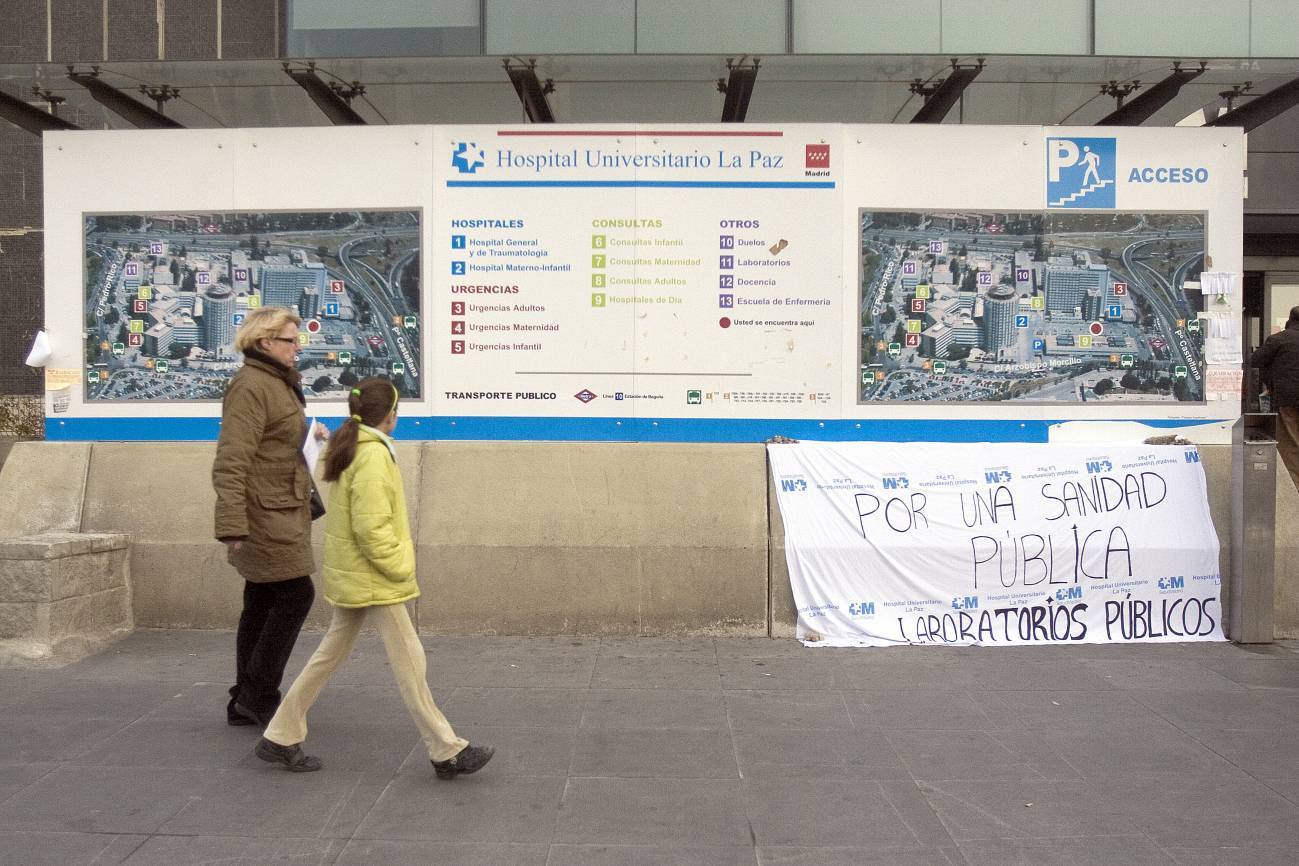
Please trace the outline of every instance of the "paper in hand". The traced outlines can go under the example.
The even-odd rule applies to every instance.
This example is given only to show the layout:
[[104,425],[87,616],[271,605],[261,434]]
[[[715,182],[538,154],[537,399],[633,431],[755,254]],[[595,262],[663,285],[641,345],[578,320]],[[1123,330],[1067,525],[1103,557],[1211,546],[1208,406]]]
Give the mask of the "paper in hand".
[[313,417],[309,423],[307,435],[302,448],[303,454],[311,474],[315,475],[317,464],[325,443],[316,437],[317,420]]

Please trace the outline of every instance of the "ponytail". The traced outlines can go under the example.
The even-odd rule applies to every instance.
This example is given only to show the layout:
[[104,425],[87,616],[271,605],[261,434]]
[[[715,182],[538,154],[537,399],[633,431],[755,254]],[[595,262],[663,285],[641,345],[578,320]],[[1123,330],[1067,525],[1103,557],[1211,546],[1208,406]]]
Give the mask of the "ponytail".
[[330,438],[324,457],[324,480],[334,482],[354,461],[358,441],[359,428],[363,424],[372,427],[380,425],[396,407],[398,392],[390,379],[379,377],[364,379],[351,389],[348,398],[348,408],[349,416]]

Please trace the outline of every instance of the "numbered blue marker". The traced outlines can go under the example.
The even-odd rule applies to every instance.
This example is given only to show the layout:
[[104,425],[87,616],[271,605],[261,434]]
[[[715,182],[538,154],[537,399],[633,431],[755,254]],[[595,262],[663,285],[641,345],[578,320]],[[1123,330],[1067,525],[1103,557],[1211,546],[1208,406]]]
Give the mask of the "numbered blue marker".
[[248,277],[248,270],[244,268],[236,268],[234,271],[234,278],[236,281],[243,282],[247,281]]
[[1015,272],[1015,278],[1018,283],[1027,283],[1030,279],[1030,273],[1029,269],[1023,268],[1018,268]]
[[908,275],[916,275],[916,263],[913,261],[908,261],[903,263],[903,274]]
[[992,281],[992,273],[985,271],[980,271],[977,275],[977,285],[990,285]]
[[196,276],[196,282],[200,285],[208,285],[211,281],[210,273],[206,272],[199,272]]
[[734,236],[726,235],[719,236],[719,249],[734,249]]
[[164,245],[162,241],[154,241],[150,243],[150,255],[159,256],[164,253]]
[[719,288],[726,289],[730,289],[734,287],[733,283],[734,279],[733,275],[725,274],[719,276]]
[[940,254],[944,252],[944,242],[937,240],[931,240],[928,244],[928,252],[936,254]]
[[734,307],[734,296],[731,294],[719,294],[719,307],[729,309]]
[[232,324],[236,326],[240,325],[244,322],[245,318],[245,314],[241,313],[236,313],[232,315]]
[[1026,315],[1016,315],[1016,327],[1021,328],[1027,328],[1029,325],[1029,317]]
[[324,305],[325,315],[331,317],[337,317],[339,314],[339,302],[328,302]]
[[124,271],[124,275],[130,277],[138,276],[138,264],[134,262],[129,262],[125,264]]
[[451,264],[451,271],[452,275],[463,275],[466,273],[465,262],[461,261],[453,261]]
[[463,235],[453,235],[451,238],[451,249],[466,249],[466,237]]
[[1108,305],[1108,317],[1111,319],[1118,319],[1122,317],[1122,309],[1121,305]]
[[731,255],[723,255],[719,257],[719,268],[725,270],[733,269],[734,265],[734,257]]

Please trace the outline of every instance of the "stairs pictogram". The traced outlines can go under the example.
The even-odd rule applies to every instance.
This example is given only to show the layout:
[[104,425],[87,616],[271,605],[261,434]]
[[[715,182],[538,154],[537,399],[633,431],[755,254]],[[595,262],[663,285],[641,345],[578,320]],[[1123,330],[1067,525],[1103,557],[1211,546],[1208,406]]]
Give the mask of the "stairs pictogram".
[[1114,183],[1113,179],[1106,179],[1085,186],[1075,192],[1056,201],[1048,202],[1048,206],[1056,207],[1075,200],[1084,196],[1094,191],[1105,187]]

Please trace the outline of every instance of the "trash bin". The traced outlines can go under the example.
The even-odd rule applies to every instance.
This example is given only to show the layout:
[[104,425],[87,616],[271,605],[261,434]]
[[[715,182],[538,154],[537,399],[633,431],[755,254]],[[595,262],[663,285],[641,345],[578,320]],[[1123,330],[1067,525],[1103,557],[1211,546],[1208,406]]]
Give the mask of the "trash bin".
[[1236,643],[1271,643],[1273,638],[1276,469],[1277,465],[1276,415],[1271,413],[1246,413],[1233,426],[1231,579],[1228,595],[1227,634]]

